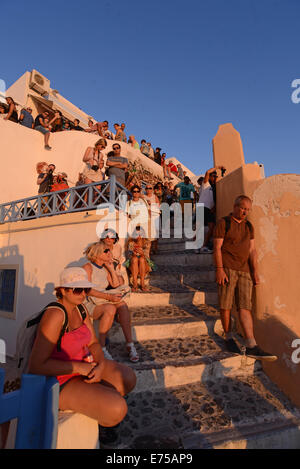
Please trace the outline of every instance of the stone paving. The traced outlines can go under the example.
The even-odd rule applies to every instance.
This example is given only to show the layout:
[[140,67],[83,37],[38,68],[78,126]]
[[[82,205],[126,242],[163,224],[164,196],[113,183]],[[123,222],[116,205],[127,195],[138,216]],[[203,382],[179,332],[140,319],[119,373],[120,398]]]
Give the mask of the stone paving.
[[197,432],[205,436],[217,431],[224,431],[235,428],[246,437],[246,426],[260,425],[279,421],[285,424],[299,418],[299,413],[295,411],[293,405],[263,373],[257,373],[257,375],[219,379],[155,392],[149,390],[142,393],[131,394],[127,399],[128,413],[125,419],[121,424],[119,430],[119,444],[114,447],[135,449],[146,448],[183,448],[185,439],[189,435]]
[[204,305],[189,305],[188,307],[182,306],[172,305],[160,307],[161,306],[153,307],[149,306],[132,308],[132,321],[133,325],[141,324],[145,324],[156,321],[161,322],[168,320],[177,321],[197,318],[202,320],[209,319],[219,319],[219,313],[215,306]]
[[220,354],[223,356],[231,356],[224,349],[224,340],[220,337],[216,335],[212,337],[201,335],[202,336],[190,337],[182,339],[178,338],[173,338],[161,340],[153,340],[143,341],[135,344],[141,361],[132,365],[128,359],[124,344],[110,344],[108,348],[114,359],[120,362],[129,364],[136,369],[147,369],[149,365],[153,368],[169,366],[183,366],[197,363],[201,363],[210,356]]

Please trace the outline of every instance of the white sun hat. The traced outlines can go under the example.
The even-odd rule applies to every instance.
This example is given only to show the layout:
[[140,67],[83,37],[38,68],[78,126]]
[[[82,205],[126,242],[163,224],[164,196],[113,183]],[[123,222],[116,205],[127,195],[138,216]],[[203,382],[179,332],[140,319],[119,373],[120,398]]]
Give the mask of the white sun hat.
[[56,288],[62,287],[63,288],[93,288],[98,285],[91,283],[88,279],[87,272],[83,268],[79,267],[70,267],[66,268],[61,272],[60,277],[59,285],[56,286]]

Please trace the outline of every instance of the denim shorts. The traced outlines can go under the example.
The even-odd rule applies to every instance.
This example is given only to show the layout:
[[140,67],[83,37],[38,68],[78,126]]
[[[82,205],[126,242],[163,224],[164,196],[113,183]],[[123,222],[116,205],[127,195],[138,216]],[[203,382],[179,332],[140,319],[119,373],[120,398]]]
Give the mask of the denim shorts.
[[41,126],[37,126],[36,128],[35,126],[35,130],[36,130],[44,134],[50,133],[49,129],[44,128],[46,127]]

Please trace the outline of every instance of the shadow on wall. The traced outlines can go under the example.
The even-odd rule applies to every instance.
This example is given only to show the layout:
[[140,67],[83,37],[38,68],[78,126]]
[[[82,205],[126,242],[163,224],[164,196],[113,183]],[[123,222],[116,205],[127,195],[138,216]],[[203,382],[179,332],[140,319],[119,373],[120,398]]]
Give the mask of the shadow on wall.
[[255,332],[258,343],[263,342],[265,349],[269,349],[278,356],[278,360],[270,363],[264,363],[264,370],[273,382],[275,382],[278,386],[296,405],[300,407],[300,397],[299,393],[300,383],[300,337],[285,324],[277,316],[273,316],[258,320],[254,319]]
[[35,285],[36,283],[36,278],[25,272],[24,267],[24,257],[19,254],[19,246],[16,245],[9,246],[0,248],[0,265],[19,265],[18,280],[16,299],[17,302],[16,307],[16,323],[19,327],[22,321],[27,317],[42,309],[47,303],[55,300],[54,289],[54,283],[46,283],[43,291]]

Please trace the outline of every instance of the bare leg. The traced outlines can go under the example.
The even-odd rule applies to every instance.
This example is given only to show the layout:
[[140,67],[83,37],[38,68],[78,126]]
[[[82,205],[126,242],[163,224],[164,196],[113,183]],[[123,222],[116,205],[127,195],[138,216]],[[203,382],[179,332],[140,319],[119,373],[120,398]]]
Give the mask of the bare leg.
[[136,256],[132,256],[130,265],[130,269],[133,279],[133,290],[136,290],[138,286],[138,278],[139,268],[138,259]]
[[140,258],[139,259],[139,266],[140,278],[140,282],[142,290],[146,290],[145,283],[145,278],[147,271],[146,263],[146,259],[142,257]]
[[121,302],[117,307],[117,313],[119,317],[119,321],[122,328],[125,339],[127,343],[131,343],[133,341],[132,337],[131,316],[130,312],[126,303],[125,302]]
[[96,306],[93,312],[93,319],[100,319],[99,324],[99,340],[101,347],[105,347],[105,342],[107,333],[111,329],[116,311],[116,306],[112,304],[105,304],[103,305]]
[[223,329],[225,333],[226,334],[230,332],[231,332],[231,312],[230,310],[220,309],[221,322],[222,322]]
[[45,134],[44,137],[45,146],[48,145],[49,145],[50,133],[51,132],[49,132]]
[[240,309],[239,312],[239,317],[240,321],[244,334],[245,339],[249,341],[255,342],[253,327],[253,321],[251,311],[244,309]]
[[74,378],[68,382],[60,393],[59,406],[60,410],[72,410],[83,414],[97,420],[100,425],[108,427],[115,426],[123,420],[127,412],[127,406],[123,396],[129,392],[135,387],[136,381],[136,376],[132,369],[128,367],[109,360],[105,360],[102,376],[103,382],[109,383],[112,387],[99,383],[90,384],[84,382],[82,377]]

